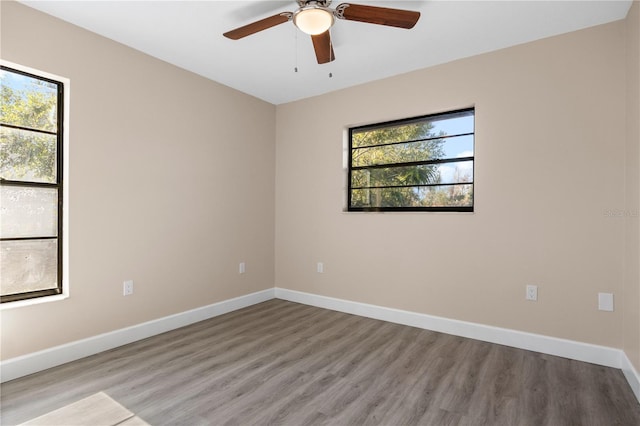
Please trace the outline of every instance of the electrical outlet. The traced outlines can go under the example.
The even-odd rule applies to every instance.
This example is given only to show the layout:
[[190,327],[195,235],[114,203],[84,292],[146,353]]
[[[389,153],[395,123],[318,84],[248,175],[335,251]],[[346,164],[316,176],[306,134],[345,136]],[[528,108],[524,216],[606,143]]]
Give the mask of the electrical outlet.
[[323,273],[324,271],[324,264],[322,262],[318,262],[317,265],[317,273]]
[[598,309],[602,311],[607,311],[611,312],[614,311],[614,295],[611,293],[598,293]]
[[537,285],[527,285],[526,288],[526,300],[533,301],[537,301],[538,295],[538,290]]
[[246,263],[244,262],[240,262],[239,265],[239,272],[240,274],[244,274],[246,271]]
[[132,295],[134,291],[134,284],[133,280],[128,280],[123,282],[123,295],[125,296]]

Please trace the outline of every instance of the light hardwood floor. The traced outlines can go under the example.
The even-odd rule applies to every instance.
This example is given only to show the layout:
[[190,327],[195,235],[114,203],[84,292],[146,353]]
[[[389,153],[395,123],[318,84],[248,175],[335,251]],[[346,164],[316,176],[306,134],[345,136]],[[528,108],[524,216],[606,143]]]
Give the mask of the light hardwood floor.
[[21,423],[101,391],[151,425],[242,425],[265,424],[299,425],[318,424],[345,425],[631,425],[640,425],[640,406],[619,370],[302,305],[276,299],[3,384],[1,390],[2,425]]

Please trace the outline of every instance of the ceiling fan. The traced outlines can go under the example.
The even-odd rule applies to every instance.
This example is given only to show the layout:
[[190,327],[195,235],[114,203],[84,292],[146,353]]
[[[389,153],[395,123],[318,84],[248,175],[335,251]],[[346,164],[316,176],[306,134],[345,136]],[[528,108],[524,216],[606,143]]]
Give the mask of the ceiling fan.
[[329,30],[335,22],[335,18],[346,20],[410,29],[414,27],[420,16],[420,12],[382,7],[344,3],[340,4],[334,9],[330,9],[331,0],[297,0],[299,7],[295,12],[283,12],[232,30],[222,34],[227,38],[237,40],[289,21],[293,20],[294,25],[302,31],[311,36],[318,64],[328,63],[335,59]]

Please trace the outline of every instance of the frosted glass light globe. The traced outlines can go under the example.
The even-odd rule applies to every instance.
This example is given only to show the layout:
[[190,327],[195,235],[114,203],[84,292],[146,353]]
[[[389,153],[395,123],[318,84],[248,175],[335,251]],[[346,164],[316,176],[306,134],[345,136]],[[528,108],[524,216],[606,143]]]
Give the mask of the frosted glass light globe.
[[294,24],[303,32],[310,35],[318,35],[324,33],[333,25],[334,19],[333,15],[331,12],[321,8],[301,9],[294,17]]

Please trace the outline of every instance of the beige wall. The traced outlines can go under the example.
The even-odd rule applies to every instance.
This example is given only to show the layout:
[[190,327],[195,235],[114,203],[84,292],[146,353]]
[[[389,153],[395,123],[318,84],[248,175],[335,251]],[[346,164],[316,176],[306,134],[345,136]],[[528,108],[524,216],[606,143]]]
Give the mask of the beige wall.
[[[446,64],[277,107],[276,189],[276,286],[290,289],[614,347],[622,347],[622,308],[612,313],[597,310],[597,292],[613,292],[620,301],[624,299],[623,271],[625,247],[625,221],[604,213],[625,207],[625,22],[621,21]],[[476,205],[474,214],[395,213],[343,213],[345,204],[344,137],[349,126],[458,109],[476,106]],[[539,302],[525,302],[525,284],[539,285]],[[325,274],[316,273],[315,263],[324,262]]]
[[[2,1],[1,50],[3,59],[66,77],[71,80],[70,145],[70,262],[71,297],[64,301],[2,311],[2,360],[268,288],[274,286],[274,184],[275,106],[268,104],[21,5]],[[135,295],[122,297],[122,283],[126,278],[135,280]],[[247,274],[238,275],[238,262],[247,261]]]
[[635,366],[636,371],[640,371],[640,201],[640,2],[634,1],[626,20],[627,65],[627,96],[626,100],[627,116],[626,174],[625,178],[626,186],[625,230],[626,242],[625,284],[624,303],[624,351]]

